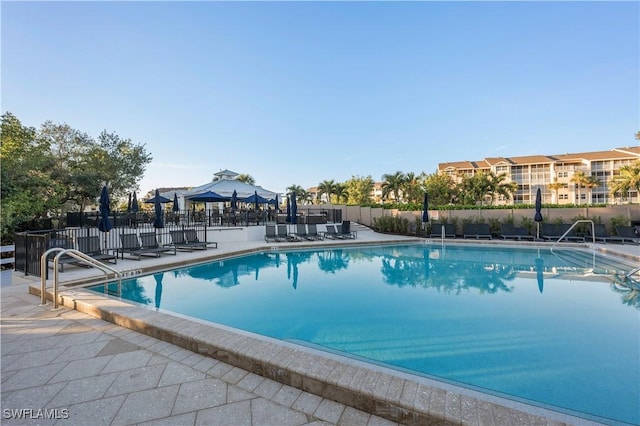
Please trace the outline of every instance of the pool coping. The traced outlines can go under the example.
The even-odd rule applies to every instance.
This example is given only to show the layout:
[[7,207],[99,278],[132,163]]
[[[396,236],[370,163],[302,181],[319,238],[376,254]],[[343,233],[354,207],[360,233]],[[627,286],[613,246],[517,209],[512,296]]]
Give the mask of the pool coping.
[[[306,346],[270,338],[241,330],[181,315],[146,308],[132,302],[125,302],[79,288],[69,287],[59,293],[61,305],[162,340],[199,354],[208,356],[273,380],[402,424],[545,424],[549,421],[570,424],[601,424],[594,421],[550,409],[415,375]],[[195,264],[257,252],[269,251],[272,246],[265,245],[255,248],[217,254],[193,261],[180,261],[143,268],[139,272],[146,274],[163,269]],[[348,245],[394,244],[423,241],[403,239],[383,242],[357,242]],[[317,248],[315,244],[281,246],[283,250]],[[29,286],[29,293],[40,296],[40,287]],[[342,244],[321,245],[326,247],[346,245]],[[52,295],[47,292],[47,298],[52,301]],[[66,286],[74,283],[65,281]]]

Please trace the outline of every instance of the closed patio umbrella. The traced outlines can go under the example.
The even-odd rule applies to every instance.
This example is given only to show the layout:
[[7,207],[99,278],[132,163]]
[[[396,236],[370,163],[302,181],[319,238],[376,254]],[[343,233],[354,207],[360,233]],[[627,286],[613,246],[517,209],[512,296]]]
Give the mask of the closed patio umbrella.
[[102,189],[99,204],[100,220],[98,226],[99,231],[104,232],[108,232],[114,227],[110,221],[109,216],[111,211],[110,208],[110,202],[108,192],[106,185]]
[[160,194],[158,189],[156,189],[156,193],[154,198],[155,200],[154,206],[155,212],[154,228],[164,228],[164,223],[161,203],[162,203]]
[[132,212],[131,211],[132,196],[130,192],[128,195],[128,201],[127,208],[126,212],[128,213]]
[[139,204],[138,204],[136,192],[134,192],[133,195],[131,208],[131,212],[136,213],[139,211]]
[[422,222],[424,223],[429,221],[428,208],[428,196],[426,191],[424,194],[423,205],[422,218]]
[[287,196],[286,203],[286,222],[289,223],[291,222],[291,211],[290,202],[290,198],[291,197]]
[[237,209],[237,194],[236,190],[234,190],[231,199],[231,206],[232,212],[235,212]]
[[540,224],[543,220],[543,218],[541,212],[542,207],[541,196],[541,192],[540,188],[538,188],[536,193],[535,206],[535,211],[534,220],[537,224],[537,239],[540,239]]
[[293,224],[297,224],[297,206],[296,193],[292,191],[291,196],[291,223]]
[[178,212],[179,210],[179,205],[178,200],[177,193],[174,193],[174,197],[172,210],[175,212]]

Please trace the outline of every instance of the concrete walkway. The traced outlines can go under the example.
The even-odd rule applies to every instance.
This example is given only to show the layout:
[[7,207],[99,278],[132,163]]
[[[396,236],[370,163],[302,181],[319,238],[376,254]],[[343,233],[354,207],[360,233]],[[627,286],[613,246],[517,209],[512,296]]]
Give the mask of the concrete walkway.
[[[40,280],[14,273],[8,285],[3,274],[1,306],[2,402],[2,424],[115,425],[201,425],[392,425],[396,423],[272,380],[152,337],[67,308],[51,311],[51,304],[41,307],[39,298],[27,293],[28,284],[37,285]],[[166,266],[167,258],[118,261],[118,270],[130,270],[143,267],[145,271]],[[219,255],[238,250],[249,250],[265,243],[249,242],[207,251]],[[522,419],[522,424],[560,425],[566,422],[531,415]],[[80,279],[96,271],[70,267],[63,275],[70,281]],[[629,257],[640,256],[639,246],[615,246],[607,249]],[[359,236],[360,243],[398,238],[363,231]],[[488,418],[478,417],[474,424],[502,424],[499,407]],[[207,253],[180,253],[173,262],[188,263]],[[504,417],[505,422],[516,421],[511,417]]]

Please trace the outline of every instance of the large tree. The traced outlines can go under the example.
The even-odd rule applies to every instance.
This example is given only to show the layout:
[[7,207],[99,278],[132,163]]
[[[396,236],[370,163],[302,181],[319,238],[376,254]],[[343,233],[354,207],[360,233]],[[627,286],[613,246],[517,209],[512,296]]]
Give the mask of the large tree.
[[639,160],[631,164],[621,167],[617,176],[614,176],[613,180],[610,186],[610,191],[613,196],[618,196],[623,199],[628,198],[630,191],[636,191],[640,196],[640,160]]
[[318,184],[318,195],[320,196],[324,194],[328,195],[327,196],[327,202],[331,204],[332,200],[331,199],[331,195],[336,193],[336,184],[334,180],[325,180]]
[[370,175],[366,177],[354,176],[344,183],[348,194],[348,203],[354,205],[365,205],[371,203],[371,196],[374,186],[373,178]]
[[401,194],[406,181],[406,177],[404,173],[400,171],[398,171],[393,174],[386,174],[382,175],[382,199],[388,199],[389,195],[393,195],[396,203],[401,202]]
[[427,176],[424,181],[424,190],[428,193],[430,206],[442,206],[453,203],[453,202],[457,197],[457,192],[455,183],[452,177],[447,174],[441,174],[436,172]]
[[130,139],[123,139],[114,133],[103,131],[96,140],[66,124],[55,124],[47,120],[39,130],[23,126],[15,116],[7,112],[2,117],[2,235],[9,235],[17,224],[33,218],[61,214],[72,209],[82,211],[87,203],[96,203],[103,185],[107,185],[113,198],[124,196],[129,191],[137,188],[137,182],[144,174],[146,165],[152,160],[143,145],[134,144]]

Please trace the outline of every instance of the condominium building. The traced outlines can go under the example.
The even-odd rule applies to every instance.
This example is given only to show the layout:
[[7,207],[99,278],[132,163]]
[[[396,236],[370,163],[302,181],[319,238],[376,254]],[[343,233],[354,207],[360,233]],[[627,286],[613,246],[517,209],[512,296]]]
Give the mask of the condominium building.
[[[437,172],[449,174],[458,182],[464,176],[472,176],[481,171],[486,173],[492,172],[497,175],[506,174],[506,182],[516,182],[517,190],[513,195],[513,203],[518,204],[533,204],[537,188],[541,189],[543,203],[564,204],[581,204],[629,202],[634,203],[640,202],[640,195],[635,190],[614,199],[610,192],[611,183],[619,173],[620,168],[640,160],[640,145],[603,151],[553,155],[535,155],[531,156],[487,158],[477,161],[467,161],[440,163]],[[586,188],[575,183],[574,175],[578,172],[582,172],[587,176],[594,176],[598,185],[592,188]],[[508,204],[510,200],[502,198],[496,200],[496,204]]]

